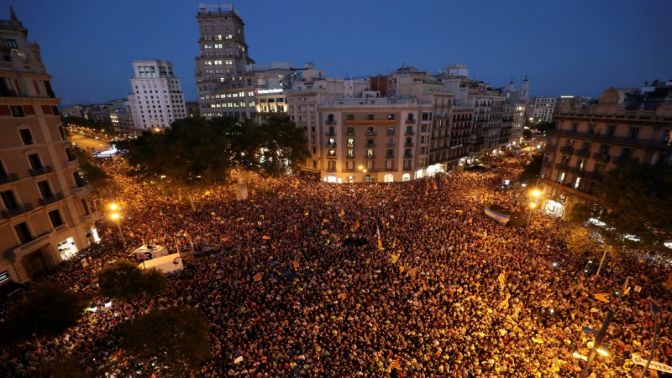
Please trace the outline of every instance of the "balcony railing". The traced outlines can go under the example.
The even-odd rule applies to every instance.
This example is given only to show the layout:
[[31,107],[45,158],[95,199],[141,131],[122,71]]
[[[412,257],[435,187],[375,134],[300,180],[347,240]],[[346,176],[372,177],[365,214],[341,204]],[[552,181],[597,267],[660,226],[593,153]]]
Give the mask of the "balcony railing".
[[32,176],[37,176],[49,173],[53,171],[53,168],[50,166],[42,166],[42,167],[30,169],[28,173]]
[[7,173],[7,174],[0,176],[0,184],[3,184],[13,182],[18,180],[19,178],[17,174],[13,173]]
[[577,138],[586,140],[603,142],[613,144],[638,146],[640,147],[663,148],[670,148],[671,146],[666,140],[662,139],[655,140],[649,139],[645,139],[609,136],[608,134],[599,134],[587,132],[582,132],[567,130],[553,130],[553,135]]
[[592,157],[596,160],[602,162],[606,163],[610,161],[611,160],[611,156],[607,153],[603,153],[599,152],[597,153],[593,153]]
[[406,136],[411,136],[415,135],[414,131],[412,130],[406,130],[405,133]]
[[374,142],[372,143],[367,143],[366,146],[368,148],[374,148],[376,147],[376,143]]
[[336,147],[336,143],[331,143],[327,142],[326,145],[328,147],[334,148]]
[[406,147],[413,147],[414,143],[412,142],[405,142],[404,145]]
[[373,131],[367,131],[366,135],[369,136],[376,136],[377,134],[377,132]]
[[588,157],[592,154],[591,153],[589,149],[579,149],[581,150],[577,150],[575,154],[578,156],[584,157]]
[[406,154],[406,152],[403,156],[403,158],[411,158],[414,156],[411,154]]
[[564,146],[560,148],[560,152],[564,154],[570,155],[574,152],[574,148],[571,146]]
[[15,207],[17,208],[3,210],[0,214],[1,214],[3,218],[10,218],[24,213],[32,210],[32,208],[33,208],[31,204],[25,204]]
[[327,119],[325,122],[325,124],[329,125],[333,125],[336,124],[336,120],[334,119]]
[[64,199],[64,195],[61,193],[56,193],[49,197],[39,199],[40,206],[41,205],[47,205],[54,202]]
[[376,158],[376,154],[372,154],[370,155],[366,155],[366,159],[374,159]]
[[415,124],[417,120],[413,118],[414,119],[409,119],[407,118],[405,122],[407,124]]

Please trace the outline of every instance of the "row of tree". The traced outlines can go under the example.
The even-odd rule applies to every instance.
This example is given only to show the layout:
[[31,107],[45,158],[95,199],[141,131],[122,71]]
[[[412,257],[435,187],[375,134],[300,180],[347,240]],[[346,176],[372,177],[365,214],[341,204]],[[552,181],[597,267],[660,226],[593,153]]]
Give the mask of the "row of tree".
[[272,117],[260,124],[250,120],[241,122],[232,118],[219,118],[211,120],[200,118],[191,118],[175,121],[170,127],[161,132],[146,132],[141,137],[120,144],[120,148],[125,151],[131,165],[136,167],[136,173],[147,177],[164,176],[176,184],[187,186],[225,182],[229,180],[231,170],[236,169],[258,172],[263,175],[278,176],[295,170],[309,156],[303,129],[299,128],[285,116]]
[[[155,309],[122,325],[120,329],[123,350],[142,361],[155,363],[167,376],[184,376],[197,367],[210,356],[210,344],[207,318],[197,310],[187,307]],[[91,311],[90,299],[80,293],[61,287],[52,282],[35,283],[25,295],[10,308],[6,321],[0,325],[0,335],[5,341],[16,342],[44,336],[51,337],[59,335],[77,324],[87,311]],[[100,271],[97,276],[100,293],[105,297],[123,301],[134,299],[144,299],[148,301],[166,289],[166,278],[161,272],[154,270],[142,270],[129,262],[117,262]],[[74,377],[90,375],[77,363],[75,356],[65,357],[40,367],[38,376],[62,376]]]

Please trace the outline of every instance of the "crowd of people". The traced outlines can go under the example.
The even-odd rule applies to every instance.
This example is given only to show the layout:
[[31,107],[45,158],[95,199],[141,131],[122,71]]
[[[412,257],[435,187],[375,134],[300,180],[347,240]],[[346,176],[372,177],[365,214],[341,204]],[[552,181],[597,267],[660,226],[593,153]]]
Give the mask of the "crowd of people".
[[[334,185],[294,177],[249,179],[249,199],[236,201],[237,185],[204,188],[193,194],[168,192],[157,182],[141,182],[123,175],[123,162],[111,161],[105,165],[120,187],[116,195],[125,215],[122,226],[129,248],[148,243],[163,245],[172,251],[216,247],[218,254],[187,259],[184,270],[170,275],[166,292],[148,302],[142,300],[114,301],[110,307],[87,313],[80,323],[57,338],[38,338],[0,351],[1,367],[6,376],[29,376],[39,364],[69,355],[97,376],[152,375],[152,366],[127,354],[119,344],[118,326],[154,308],[188,305],[202,311],[208,319],[213,355],[194,375],[206,377],[362,376],[545,377],[578,377],[584,364],[576,355],[588,356],[594,335],[586,333],[583,328],[599,329],[609,310],[615,315],[607,331],[609,357],[596,356],[592,371],[599,377],[638,376],[643,368],[632,363],[632,353],[648,358],[654,330],[650,304],[653,299],[662,309],[655,360],[672,366],[672,338],[669,307],[671,294],[662,286],[670,266],[624,253],[609,257],[599,278],[584,273],[587,256],[568,253],[562,237],[565,223],[537,212],[527,227],[504,226],[483,215],[483,205],[493,202],[516,211],[524,202],[525,191],[501,189],[503,180],[516,178],[524,165],[520,157],[508,157],[483,173],[458,172],[410,182]],[[95,272],[130,253],[122,248],[115,228],[106,229],[102,242],[58,267],[48,278],[90,295],[98,305],[108,301],[98,293]],[[633,290],[614,296],[629,275]],[[277,273],[277,264],[293,272],[291,277]],[[595,293],[609,293],[606,300],[596,298]]]

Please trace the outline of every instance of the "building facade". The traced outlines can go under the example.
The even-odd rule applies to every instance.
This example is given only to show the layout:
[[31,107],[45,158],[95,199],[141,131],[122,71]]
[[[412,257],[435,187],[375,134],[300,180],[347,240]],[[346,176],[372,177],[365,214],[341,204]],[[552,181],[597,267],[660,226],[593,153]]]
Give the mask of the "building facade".
[[[235,101],[237,104],[244,100],[246,108],[250,102],[246,99],[249,91],[243,89],[247,86],[244,76],[246,72],[246,66],[255,62],[248,56],[248,47],[245,41],[244,28],[244,22],[233,6],[217,4],[201,4],[197,16],[199,27],[200,37],[198,42],[200,54],[196,59],[196,78],[198,99],[201,109],[201,115],[206,118],[226,116],[225,104],[233,98],[222,97],[223,92],[236,93]],[[242,98],[238,93],[243,92]],[[242,89],[233,91],[231,89]]]
[[0,66],[0,284],[7,281],[24,282],[38,276],[48,267],[68,259],[99,238],[94,223],[98,215],[90,199],[90,188],[78,170],[79,164],[69,147],[58,109],[58,101],[50,85],[51,76],[47,72],[41,59],[39,44],[27,40],[28,31],[11,11],[11,20],[0,20],[0,42],[4,56]]
[[557,102],[557,98],[553,97],[537,97],[532,104],[532,107],[530,115],[530,121],[535,122],[545,122],[549,123],[553,121],[553,116],[555,108]]
[[167,128],[173,121],[187,117],[185,102],[180,81],[174,74],[172,65],[169,61],[153,60],[141,60],[132,62],[134,75],[131,79],[131,92],[129,99],[134,128],[143,130]]
[[598,102],[592,105],[568,103],[561,103],[555,113],[556,128],[551,134],[545,151],[540,182],[545,189],[548,199],[545,205],[546,211],[557,216],[567,215],[577,203],[585,201],[594,201],[593,188],[603,179],[604,175],[626,159],[636,159],[643,163],[652,164],[663,161],[671,164],[672,102],[669,97],[672,93],[672,83],[668,83],[650,93],[632,89],[621,89],[611,88],[603,92]]

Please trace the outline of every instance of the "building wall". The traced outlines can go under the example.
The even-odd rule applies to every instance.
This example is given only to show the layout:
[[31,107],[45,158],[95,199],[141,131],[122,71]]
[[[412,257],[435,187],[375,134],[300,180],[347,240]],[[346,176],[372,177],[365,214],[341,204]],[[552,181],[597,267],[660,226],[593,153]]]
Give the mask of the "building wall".
[[[0,80],[5,87],[11,85],[13,91],[4,91],[0,97],[0,274],[8,273],[11,280],[22,282],[38,275],[48,267],[56,264],[89,245],[96,237],[94,222],[97,216],[89,197],[90,189],[78,172],[78,163],[69,149],[58,111],[58,102],[49,83],[50,78],[42,64],[37,45],[26,40],[27,31],[14,16],[10,21],[0,20],[0,41],[14,49],[0,64]],[[70,247],[62,253],[58,247]]]
[[171,62],[156,60],[133,61],[134,76],[131,80],[131,88],[132,92],[129,98],[134,128],[144,130],[169,127],[174,120],[186,118],[187,116],[185,103],[180,81],[174,76]]

